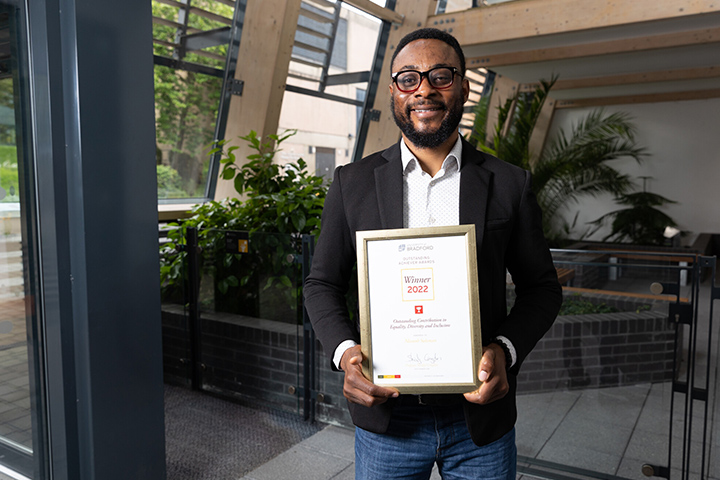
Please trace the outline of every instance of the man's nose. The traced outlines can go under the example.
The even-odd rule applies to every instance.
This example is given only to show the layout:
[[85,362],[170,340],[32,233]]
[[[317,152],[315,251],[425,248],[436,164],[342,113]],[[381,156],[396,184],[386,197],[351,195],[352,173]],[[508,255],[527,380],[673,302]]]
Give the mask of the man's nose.
[[427,77],[423,76],[421,79],[418,89],[413,93],[417,96],[426,97],[438,92],[431,84]]

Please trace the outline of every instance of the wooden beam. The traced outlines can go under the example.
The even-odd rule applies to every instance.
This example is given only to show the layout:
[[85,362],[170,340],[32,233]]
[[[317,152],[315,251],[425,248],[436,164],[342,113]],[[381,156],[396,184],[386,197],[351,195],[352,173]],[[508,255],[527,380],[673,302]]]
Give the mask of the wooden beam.
[[[239,160],[254,152],[242,141],[237,137],[247,135],[252,129],[262,137],[277,133],[280,114],[299,14],[301,0],[264,0],[248,2],[245,14],[242,34],[237,61],[238,67],[235,78],[244,82],[243,92],[241,96],[233,96],[230,103],[225,137],[232,144],[241,147],[234,152]],[[237,196],[231,181],[225,181],[220,178],[217,184],[215,199]]]
[[380,116],[378,121],[371,121],[369,126],[363,156],[385,148],[398,141],[400,133],[394,121],[390,107],[390,61],[397,44],[405,35],[418,28],[425,25],[429,9],[435,0],[398,0],[395,10],[405,18],[403,24],[391,29],[386,50],[384,57],[380,80],[374,103],[372,108],[381,112]]
[[364,12],[374,16],[382,20],[388,21],[399,25],[403,24],[405,17],[398,10],[394,11],[380,6],[369,0],[344,0],[344,2]]
[[482,67],[486,68],[574,58],[643,51],[683,46],[698,45],[720,42],[720,27],[641,37],[549,48],[512,52],[474,57],[466,59],[469,68]]
[[[506,100],[514,96],[519,86],[518,82],[504,76],[497,74],[492,89],[490,104],[488,108],[486,130],[486,144],[491,145],[495,133],[495,129],[498,121],[499,113],[498,108],[505,104]],[[507,121],[504,129],[510,124]]]
[[533,166],[539,158],[545,146],[549,130],[553,119],[556,106],[556,100],[550,97],[547,97],[541,110],[529,142],[529,150],[531,155],[530,160],[530,165]]
[[699,100],[713,98],[720,98],[720,89],[709,89],[705,90],[697,90],[678,92],[673,92],[638,95],[633,95],[610,97],[592,98],[569,100],[558,100],[555,107],[559,109],[566,108],[596,107],[600,106],[630,104],[654,103],[665,102],[678,101]]
[[[636,84],[703,79],[720,77],[720,66],[715,66],[685,69],[669,70],[628,74],[612,75],[605,76],[557,80],[553,88],[554,91],[574,89]],[[523,84],[521,91],[530,91],[540,84]]]
[[463,46],[545,35],[633,24],[716,12],[720,12],[720,2],[712,0],[635,0],[523,0],[493,5],[457,12],[433,16],[428,19],[427,26],[452,29],[452,33]]

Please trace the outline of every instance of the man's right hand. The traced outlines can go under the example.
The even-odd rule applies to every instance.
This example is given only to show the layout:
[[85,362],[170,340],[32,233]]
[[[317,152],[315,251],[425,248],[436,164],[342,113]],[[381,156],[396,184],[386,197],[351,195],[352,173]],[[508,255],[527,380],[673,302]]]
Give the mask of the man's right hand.
[[378,386],[369,381],[363,374],[362,367],[363,355],[359,344],[345,351],[340,361],[340,365],[345,374],[343,392],[345,397],[350,401],[368,407],[384,403],[390,398],[398,397],[399,393],[397,390]]

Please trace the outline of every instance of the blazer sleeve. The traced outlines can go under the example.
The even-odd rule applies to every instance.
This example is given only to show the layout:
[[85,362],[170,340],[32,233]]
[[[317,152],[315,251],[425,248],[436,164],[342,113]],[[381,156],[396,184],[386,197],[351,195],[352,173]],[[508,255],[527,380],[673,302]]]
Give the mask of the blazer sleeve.
[[356,261],[355,238],[348,225],[343,196],[342,167],[337,167],[334,178],[325,201],[321,222],[321,232],[318,239],[313,257],[311,271],[304,284],[304,295],[305,305],[312,325],[326,353],[331,359],[336,348],[341,342],[350,339],[360,343],[359,330],[349,314],[345,296],[349,288],[350,280]]
[[506,336],[514,345],[519,359],[510,371],[517,373],[523,361],[554,322],[562,302],[562,290],[559,284],[556,270],[542,229],[542,214],[531,187],[531,174],[525,171],[525,178],[516,219],[505,256],[505,263],[515,285],[516,300],[507,317],[494,334]]

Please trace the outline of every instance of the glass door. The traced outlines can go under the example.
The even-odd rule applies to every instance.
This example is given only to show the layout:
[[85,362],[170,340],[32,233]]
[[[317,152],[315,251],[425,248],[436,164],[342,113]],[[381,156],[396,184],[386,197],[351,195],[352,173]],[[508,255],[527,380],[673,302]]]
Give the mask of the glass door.
[[30,132],[25,9],[13,2],[0,1],[0,479],[47,478],[43,451],[45,442],[43,409],[44,401],[42,376],[40,321],[41,308],[39,284],[37,215],[35,195],[34,159],[32,153]]

